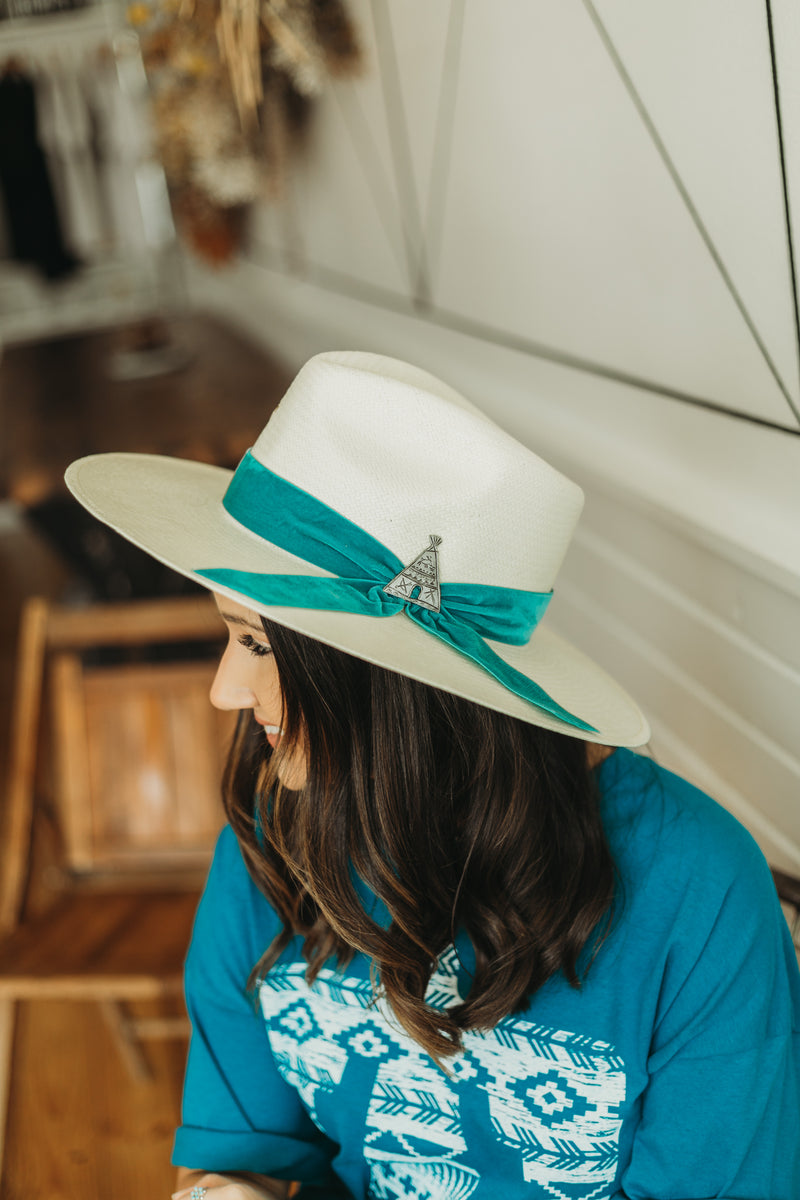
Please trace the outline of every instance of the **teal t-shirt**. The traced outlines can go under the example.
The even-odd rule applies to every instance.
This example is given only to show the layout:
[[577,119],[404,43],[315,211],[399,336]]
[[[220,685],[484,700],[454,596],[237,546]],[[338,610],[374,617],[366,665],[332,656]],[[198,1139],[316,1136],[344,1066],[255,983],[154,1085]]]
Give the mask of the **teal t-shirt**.
[[[557,975],[534,995],[527,1010],[486,1031],[469,1031],[445,1074],[373,997],[368,961],[358,956],[344,971],[326,967],[310,987],[297,938],[260,984],[257,1007],[244,990],[248,974],[278,929],[277,917],[248,875],[231,829],[223,830],[199,910],[186,970],[186,994],[193,1027],[184,1092],[183,1122],[175,1137],[174,1163],[212,1171],[242,1170],[304,1181],[303,1196],[391,1200],[511,1200],[534,1197],[556,1200],[798,1200],[800,1196],[800,985],[796,957],[765,860],[749,835],[725,810],[689,784],[630,751],[618,750],[599,769],[603,817],[620,878],[613,924],[579,991]],[[469,947],[445,951],[431,980],[428,1002],[447,1006],[469,989]]]

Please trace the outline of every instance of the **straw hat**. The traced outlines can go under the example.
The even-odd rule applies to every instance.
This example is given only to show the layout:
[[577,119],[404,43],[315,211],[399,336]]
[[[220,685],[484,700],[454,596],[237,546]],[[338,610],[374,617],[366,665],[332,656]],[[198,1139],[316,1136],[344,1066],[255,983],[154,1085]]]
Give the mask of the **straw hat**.
[[330,352],[313,357],[300,371],[258,439],[234,473],[211,465],[152,455],[109,453],[82,458],[69,467],[65,480],[76,498],[96,517],[173,569],[281,624],[371,662],[544,727],[609,745],[641,746],[649,737],[648,725],[634,701],[605,672],[540,622],[584,501],[581,489],[499,428],[459,394],[429,374],[397,360],[360,352]]

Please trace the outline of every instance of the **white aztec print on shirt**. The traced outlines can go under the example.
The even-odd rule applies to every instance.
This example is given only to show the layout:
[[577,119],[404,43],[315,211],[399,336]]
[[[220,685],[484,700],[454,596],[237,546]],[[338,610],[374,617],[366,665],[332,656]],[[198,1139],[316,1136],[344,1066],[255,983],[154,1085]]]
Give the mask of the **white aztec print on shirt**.
[[[334,1096],[351,1113],[366,1104],[361,1142],[370,1173],[369,1196],[375,1200],[466,1200],[479,1188],[481,1176],[470,1164],[470,1141],[493,1139],[494,1153],[515,1155],[514,1172],[519,1180],[539,1187],[530,1192],[560,1200],[601,1200],[609,1195],[617,1166],[621,1106],[625,1097],[625,1066],[610,1045],[510,1016],[489,1032],[466,1032],[463,1052],[448,1061],[448,1077],[398,1025],[388,1008],[374,1000],[371,984],[324,968],[311,987],[304,981],[305,962],[274,966],[260,986],[260,1002],[275,1060],[284,1078],[297,1089],[318,1127],[335,1137],[319,1113],[321,1097]],[[452,948],[441,957],[425,999],[438,1008],[458,1002],[456,953]],[[361,1093],[366,1077],[368,1097],[352,1093],[353,1067],[358,1067]]]

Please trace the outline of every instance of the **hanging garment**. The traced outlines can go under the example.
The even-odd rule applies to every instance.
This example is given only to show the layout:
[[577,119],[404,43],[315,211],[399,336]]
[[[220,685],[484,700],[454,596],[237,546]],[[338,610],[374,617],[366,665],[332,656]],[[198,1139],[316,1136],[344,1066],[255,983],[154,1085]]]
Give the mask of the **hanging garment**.
[[31,78],[15,66],[0,76],[0,189],[4,201],[8,234],[12,256],[17,260],[34,264],[47,279],[55,280],[70,275],[81,264],[65,243],[44,153],[38,139],[35,89]]
[[101,58],[86,79],[87,93],[92,115],[98,164],[99,181],[103,202],[110,221],[113,240],[118,250],[135,256],[149,251],[148,239],[142,212],[139,174],[150,157],[150,138],[141,110],[120,86],[116,64],[112,58]]
[[66,241],[77,252],[85,258],[96,257],[105,240],[99,195],[99,187],[91,146],[91,125],[88,104],[81,85],[80,73],[87,69],[71,62],[56,60],[36,71],[35,78],[39,140],[46,154]]

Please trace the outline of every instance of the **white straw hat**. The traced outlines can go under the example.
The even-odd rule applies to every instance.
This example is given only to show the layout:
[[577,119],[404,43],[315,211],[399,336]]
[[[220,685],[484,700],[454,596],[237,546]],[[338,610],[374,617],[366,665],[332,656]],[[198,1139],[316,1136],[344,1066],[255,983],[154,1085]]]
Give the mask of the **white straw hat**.
[[302,369],[236,473],[206,464],[152,455],[109,453],[82,458],[69,467],[65,480],[76,498],[96,517],[171,568],[277,622],[361,658],[545,728],[611,745],[638,746],[649,739],[648,724],[633,700],[603,670],[539,622],[583,504],[582,490],[498,427],[459,394],[429,374],[397,360],[360,352],[330,352],[313,357]]

